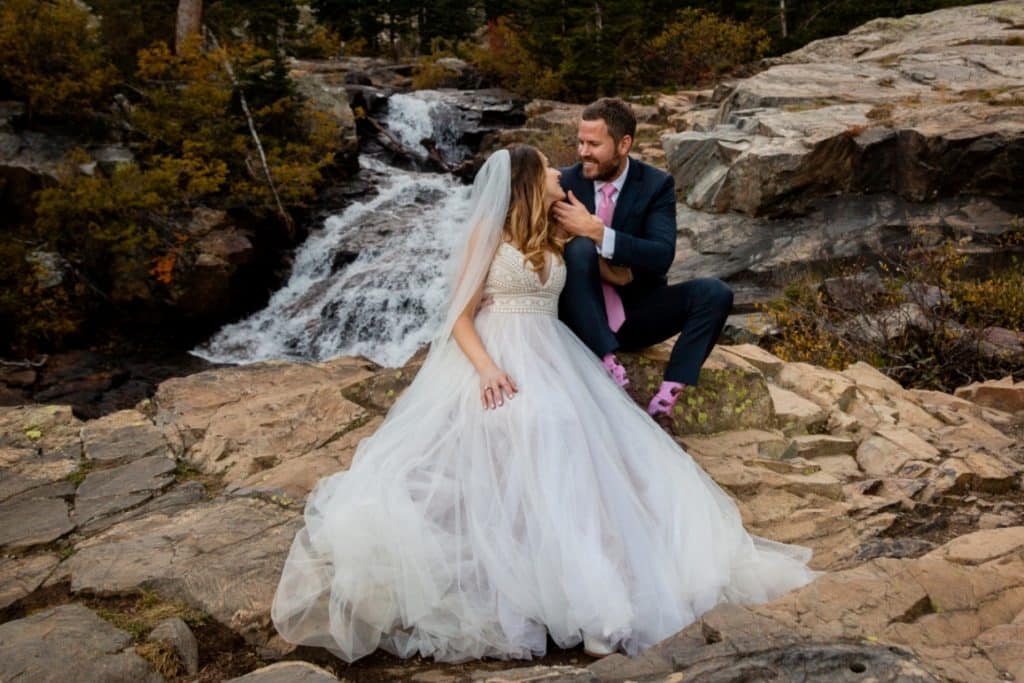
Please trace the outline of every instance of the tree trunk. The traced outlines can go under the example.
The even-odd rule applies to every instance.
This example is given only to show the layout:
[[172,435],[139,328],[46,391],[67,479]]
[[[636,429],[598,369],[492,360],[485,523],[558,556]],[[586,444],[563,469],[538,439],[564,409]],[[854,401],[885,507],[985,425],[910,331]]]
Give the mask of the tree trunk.
[[201,29],[203,4],[202,0],[179,0],[177,12],[175,43],[176,52],[180,53],[185,42],[189,36],[199,33]]
[[[259,156],[265,179],[272,194],[282,221],[290,234],[294,233],[294,223],[290,215],[285,208],[281,200],[272,176],[265,152],[243,90],[236,76],[226,51],[223,55],[223,66],[231,81],[239,97],[240,104],[248,123],[249,129]],[[206,35],[212,43],[214,49],[220,51],[220,45],[215,34],[207,28]]]

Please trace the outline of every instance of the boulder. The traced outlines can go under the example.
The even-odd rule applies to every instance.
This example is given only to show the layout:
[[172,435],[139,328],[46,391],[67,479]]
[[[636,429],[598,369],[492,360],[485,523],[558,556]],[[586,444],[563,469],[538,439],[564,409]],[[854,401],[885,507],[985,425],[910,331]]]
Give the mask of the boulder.
[[177,654],[186,673],[194,676],[199,670],[198,648],[197,641],[186,623],[177,616],[163,621],[153,628],[148,637],[149,641],[163,642],[171,646]]
[[942,422],[949,425],[959,425],[970,419],[981,420],[997,427],[1004,428],[1011,426],[1015,423],[1016,419],[1011,413],[983,406],[966,399],[942,392],[926,390],[911,390],[907,394],[923,408]]
[[662,104],[678,132],[661,136],[668,167],[676,179],[681,238],[672,280],[707,275],[753,278],[767,274],[784,280],[787,267],[886,252],[909,238],[912,227],[986,235],[1005,232],[1024,207],[1016,190],[1024,179],[1024,111],[1019,105],[1024,77],[1017,54],[1023,33],[1018,2],[1002,2],[944,9],[920,15],[872,21],[842,36],[825,39],[764,63],[766,67],[752,76],[720,84],[707,103],[691,98],[666,99]]
[[747,343],[743,344],[715,347],[719,351],[739,357],[744,361],[760,370],[767,377],[774,377],[782,368],[785,364],[783,360],[754,344]]
[[265,646],[274,633],[270,620],[270,605],[288,549],[301,524],[301,516],[273,504],[245,498],[203,502],[172,515],[159,512],[118,524],[78,544],[75,553],[67,561],[72,591],[101,595],[114,595],[134,592],[141,588],[153,589],[165,599],[181,601],[205,611],[219,622],[258,646]]
[[[729,430],[770,427],[774,425],[773,405],[764,376],[761,372],[743,360],[726,352],[714,351],[702,369],[698,385],[685,387],[668,420],[672,434],[708,434]],[[635,400],[645,406],[662,382],[664,370],[674,339],[659,345],[634,354],[619,354],[631,380],[626,389]]]
[[[602,680],[742,680],[756,672],[758,677],[780,681],[802,681],[808,678],[833,681],[860,681],[866,675],[877,681],[936,682],[940,680],[907,649],[886,647],[869,641],[856,644],[829,639],[815,640],[805,639],[769,614],[763,614],[735,605],[723,605],[705,614],[700,621],[632,659],[617,655],[605,658],[589,667]],[[683,676],[673,676],[672,672],[681,672]]]
[[925,441],[914,432],[896,427],[880,427],[875,434],[864,440],[857,449],[856,458],[861,469],[869,476],[891,476],[896,474],[912,461],[932,461],[938,459],[939,450]]
[[[237,278],[239,271],[256,257],[256,249],[247,235],[234,227],[224,216],[217,227],[208,231],[194,243],[195,252],[183,273],[170,287],[172,298],[175,304],[186,316],[196,318],[215,316],[232,309],[233,301],[241,297],[243,284]],[[207,217],[194,218],[189,227],[204,223]]]
[[[600,679],[592,672],[586,669],[570,665],[556,665],[552,666],[536,665],[526,667],[507,669],[501,671],[487,672],[474,672],[467,680],[477,683],[587,683],[597,683]],[[419,675],[415,680],[428,683],[432,680],[438,680]]]
[[923,229],[935,234],[946,232],[976,233],[978,237],[970,254],[977,263],[998,263],[1002,249],[988,244],[989,236],[1003,233],[1024,210],[1024,201],[975,195],[938,196],[925,201],[912,201],[888,191],[881,190],[870,194],[846,193],[809,198],[800,206],[786,207],[786,213],[751,216],[733,211],[716,213],[690,206],[683,200],[677,204],[678,239],[675,259],[669,271],[669,282],[679,282],[698,277],[717,277],[727,279],[733,285],[750,282],[787,282],[794,269],[891,254],[894,250],[912,243],[914,229]]
[[89,460],[99,462],[128,461],[151,456],[171,456],[171,450],[160,429],[156,427],[150,419],[137,410],[123,410],[86,423],[81,430],[85,457]]
[[[915,202],[962,193],[1008,196],[1023,167],[1001,162],[1004,146],[1024,145],[1024,119],[1018,110],[976,97],[977,89],[1005,90],[1024,86],[1024,75],[1010,46],[1024,30],[1006,25],[1006,13],[1016,11],[1014,4],[996,3],[903,17],[907,32],[872,21],[846,35],[829,39],[773,60],[769,68],[719,91],[718,127],[706,133],[690,131],[668,136],[664,140],[678,188],[686,189],[688,205],[718,211],[737,210],[753,216],[771,211],[777,202],[799,203],[800,197],[833,193],[892,191]],[[968,27],[950,43],[948,26]],[[866,39],[872,48],[862,50]]]
[[74,516],[77,524],[84,524],[96,518],[134,507],[157,495],[174,481],[175,461],[166,455],[158,454],[141,458],[118,467],[90,472],[76,491]]
[[1000,327],[986,327],[978,332],[979,340],[979,350],[983,356],[992,359],[1009,360],[1018,359],[1024,356],[1024,333]]
[[230,679],[225,683],[337,683],[338,679],[327,671],[310,663],[298,661],[290,661],[288,662],[280,662],[261,668],[239,677]]
[[769,383],[769,392],[778,424],[786,433],[797,433],[807,431],[817,431],[823,428],[827,420],[829,413],[819,405],[793,392]]
[[1024,381],[1015,383],[1011,375],[999,380],[991,380],[983,382],[976,382],[959,388],[953,393],[956,397],[971,401],[976,404],[1000,411],[1019,414],[1024,412]]
[[338,126],[339,132],[335,154],[341,166],[355,168],[359,145],[356,130],[355,116],[349,103],[349,97],[344,87],[334,83],[322,73],[297,69],[293,69],[291,74],[299,93],[305,97],[308,104],[315,111],[325,116]]
[[822,434],[795,436],[794,441],[796,448],[796,454],[800,457],[805,458],[816,459],[827,456],[844,455],[850,455],[857,451],[858,445],[856,441],[851,438]]
[[769,316],[763,313],[739,313],[728,316],[722,332],[722,339],[726,342],[732,344],[758,344],[773,337],[779,333],[779,329]]
[[151,665],[134,651],[130,635],[108,623],[84,606],[74,603],[41,610],[23,618],[0,624],[0,679],[61,683],[69,680],[69,665],[73,665],[74,679],[85,681],[108,681],[112,683],[161,683],[165,680],[152,669]]
[[[301,456],[309,456],[317,451],[329,459],[352,457],[338,451],[336,442],[365,424],[372,416],[367,409],[342,397],[347,387],[371,376],[370,366],[363,360],[342,358],[323,363],[305,364],[270,362],[213,370],[163,382],[153,398],[155,421],[173,447],[177,455],[202,472],[220,477],[224,485],[233,490],[247,490],[258,484],[260,474]],[[310,474],[301,467],[290,471],[303,482],[293,494],[310,486]],[[289,490],[288,477],[276,476],[274,486]],[[350,439],[344,442],[345,448],[354,447]],[[323,470],[318,464],[312,471]]]
[[849,407],[856,395],[856,386],[853,381],[837,372],[802,362],[786,363],[774,379],[777,384],[796,393],[826,409],[837,408],[844,411]]
[[[0,548],[13,549],[20,549],[49,543],[67,534],[74,529],[75,525],[69,517],[69,507],[60,496],[68,494],[67,490],[56,491],[54,496],[46,496],[40,488],[38,492],[39,497],[29,494],[23,494],[0,504],[0,516],[4,521],[0,531]],[[52,493],[48,490],[44,493]]]
[[56,567],[59,561],[56,555],[46,553],[5,560],[0,565],[0,611],[35,591],[43,583]]

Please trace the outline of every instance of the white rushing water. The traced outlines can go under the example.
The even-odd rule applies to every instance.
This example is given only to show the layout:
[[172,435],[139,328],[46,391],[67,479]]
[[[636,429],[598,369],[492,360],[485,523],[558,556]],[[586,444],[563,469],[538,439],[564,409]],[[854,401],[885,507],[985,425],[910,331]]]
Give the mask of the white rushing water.
[[[377,195],[353,203],[340,213],[329,217],[297,250],[289,282],[273,295],[265,308],[246,319],[226,326],[191,353],[213,362],[248,363],[270,359],[321,360],[340,355],[361,355],[383,366],[400,367],[428,341],[439,320],[445,300],[445,261],[452,248],[459,220],[468,210],[469,188],[448,175],[401,170],[366,156],[360,158],[361,174],[374,176]],[[432,92],[392,96],[387,126],[408,147],[418,149],[420,139],[433,137],[447,158],[459,159],[469,151],[457,149],[457,134],[449,107]]]

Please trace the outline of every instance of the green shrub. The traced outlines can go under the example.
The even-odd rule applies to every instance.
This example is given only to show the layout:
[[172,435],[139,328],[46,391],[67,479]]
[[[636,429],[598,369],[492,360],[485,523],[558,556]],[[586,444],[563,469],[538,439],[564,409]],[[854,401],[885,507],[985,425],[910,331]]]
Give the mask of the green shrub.
[[[1018,257],[1013,256],[1007,269],[988,278],[975,278],[959,281],[952,291],[953,296],[966,313],[967,323],[976,326],[997,326],[1019,331],[1024,329],[1024,265]],[[1005,249],[1017,249],[1024,244],[1024,227],[1018,221],[1010,232],[1004,234],[998,243]]]
[[1016,330],[1024,330],[1024,265],[1017,259],[1013,259],[1011,267],[1006,271],[996,275],[989,279],[981,279],[965,282],[954,290],[956,299],[966,312],[967,319],[970,324],[982,326],[998,326]]
[[218,162],[226,168],[223,188],[226,193],[222,203],[271,213],[275,205],[257,150],[224,63],[230,59],[248,103],[278,192],[284,204],[301,204],[313,196],[323,179],[323,170],[332,164],[340,135],[339,124],[312,108],[296,93],[281,61],[262,48],[243,43],[227,49],[202,51],[191,45],[175,56],[165,44],[157,44],[140,54],[139,74],[146,99],[133,113],[132,118],[144,154],[194,159],[206,164]]
[[299,58],[308,59],[328,59],[338,56],[343,51],[342,40],[339,34],[330,28],[320,25],[313,25],[305,31],[297,35],[289,45],[289,52]]
[[[1023,374],[1019,359],[985,351],[983,327],[995,326],[1018,330],[1024,329],[1024,270],[1015,259],[1010,268],[975,279],[964,279],[968,262],[959,242],[949,239],[938,240],[924,231],[916,231],[913,242],[880,264],[879,291],[852,287],[840,302],[832,300],[820,287],[820,278],[810,273],[792,279],[781,297],[762,308],[780,332],[765,345],[784,360],[809,362],[840,370],[856,360],[867,361],[906,386],[950,391],[972,381]],[[863,271],[863,264],[831,268],[829,275],[852,278]]]
[[77,331],[85,318],[85,312],[73,306],[74,288],[68,284],[45,286],[40,280],[39,268],[28,260],[30,250],[25,239],[6,237],[0,241],[0,347],[19,355],[28,355],[38,346],[50,347],[58,346]]
[[[159,307],[177,291],[195,253],[193,236],[182,228],[196,206],[246,211],[255,218],[277,216],[278,210],[239,100],[239,89],[245,94],[278,194],[287,208],[307,203],[324,181],[324,170],[333,163],[340,136],[339,124],[297,95],[281,59],[251,44],[230,45],[221,50],[201,51],[194,42],[176,54],[159,42],[139,53],[135,104],[129,116],[135,162],[120,165],[107,175],[81,150],[71,153],[57,184],[35,194],[35,222],[0,250],[0,319],[6,333],[2,343],[21,350],[52,349],[82,330],[83,324],[128,305]],[[58,253],[69,266],[62,284],[43,286],[28,256],[38,250]],[[233,65],[239,87],[234,85],[225,68],[226,59]]]

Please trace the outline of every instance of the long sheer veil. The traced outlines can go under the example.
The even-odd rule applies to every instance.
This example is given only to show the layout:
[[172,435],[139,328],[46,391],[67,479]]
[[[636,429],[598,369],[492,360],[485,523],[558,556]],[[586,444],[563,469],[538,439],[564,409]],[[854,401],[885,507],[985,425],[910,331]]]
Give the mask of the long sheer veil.
[[511,195],[511,164],[509,150],[501,149],[492,154],[477,173],[471,191],[469,213],[460,225],[460,235],[446,265],[449,296],[442,323],[434,335],[426,358],[412,383],[393,405],[384,423],[393,423],[388,430],[381,429],[361,443],[357,451],[357,457],[373,440],[386,441],[392,434],[409,432],[406,437],[415,432],[417,422],[427,416],[437,404],[437,393],[445,391],[445,383],[453,363],[468,362],[450,333],[457,319],[483,283],[500,242]]
[[511,189],[511,169],[510,154],[506,148],[495,152],[488,158],[475,177],[471,193],[469,214],[462,226],[462,234],[449,260],[448,269],[449,300],[444,320],[432,342],[435,347],[449,338],[455,322],[484,280],[499,243],[510,201]]

